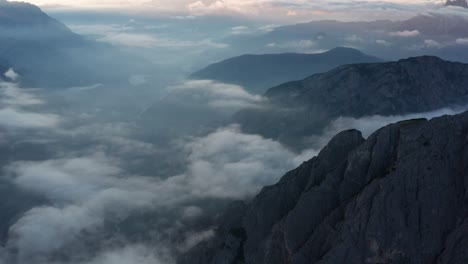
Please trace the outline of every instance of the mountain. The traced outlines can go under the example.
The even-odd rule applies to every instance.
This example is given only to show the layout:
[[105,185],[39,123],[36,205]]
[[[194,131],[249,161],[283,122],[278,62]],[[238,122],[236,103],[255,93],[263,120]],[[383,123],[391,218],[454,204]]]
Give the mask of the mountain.
[[381,60],[375,57],[367,55],[357,50],[350,48],[336,48],[326,52],[317,54],[296,54],[292,53],[282,54],[250,55],[245,55],[228,59],[218,63],[209,66],[193,74],[190,78],[197,79],[209,79],[221,82],[241,85],[249,91],[257,93],[263,93],[269,88],[285,82],[302,79],[312,74],[325,72],[342,65],[354,63],[375,62],[380,62]]
[[329,123],[341,116],[359,118],[364,116],[379,115],[386,116],[425,112],[456,105],[465,106],[468,102],[468,64],[445,61],[436,57],[424,56],[406,59],[394,62],[346,65],[323,74],[313,75],[303,80],[286,83],[270,89],[265,94],[270,103],[269,107],[241,110],[231,121],[241,124],[245,132],[262,135],[269,138],[277,139],[289,145],[301,148],[309,137],[320,134]]
[[53,89],[94,85],[98,83],[104,84],[108,83],[114,85],[128,83],[129,76],[136,74],[145,74],[149,71],[147,61],[138,60],[133,56],[125,54],[110,44],[102,43],[81,36],[71,31],[67,26],[46,14],[38,7],[29,3],[0,1],[0,58],[4,59],[15,70],[22,73],[21,82],[27,86]]
[[[41,9],[34,5],[23,2],[14,2],[2,1],[0,4],[0,29],[4,38],[6,33],[11,36],[18,36],[20,33],[24,39],[28,37],[32,39],[56,37],[57,38],[73,38],[77,36],[63,24],[44,13]],[[27,29],[27,33],[32,35],[26,35],[25,29]]]
[[12,2],[2,1],[0,4],[0,57],[6,60],[14,68],[25,74],[23,80],[30,85],[45,86],[58,86],[79,79],[75,75],[85,72],[83,65],[77,65],[66,51],[66,49],[76,49],[85,45],[84,39],[74,33],[64,25],[56,20],[50,17],[37,7],[31,4],[22,2]]
[[468,63],[468,46],[464,44],[463,40],[466,36],[466,30],[468,23],[466,16],[437,12],[439,13],[428,13],[405,20],[397,21],[384,20],[347,22],[343,21],[327,20],[315,21],[291,25],[281,26],[263,34],[232,36],[223,41],[231,46],[231,50],[236,48],[244,53],[283,53],[288,52],[307,53],[313,50],[328,50],[337,46],[343,46],[352,47],[363,51],[368,54],[374,54],[385,60],[396,60],[413,56],[431,55],[440,57],[444,59]]
[[344,263],[350,264],[373,263],[424,263],[457,264],[468,263],[468,208],[467,191],[468,175],[466,165],[468,161],[468,112],[455,116],[445,116],[428,121],[424,119],[406,121],[386,126],[364,140],[358,130],[345,131],[334,137],[318,156],[304,163],[298,168],[288,173],[275,185],[266,187],[249,203],[238,202],[232,205],[220,219],[215,237],[192,250],[180,263],[220,264],[225,263],[267,264]]
[[468,8],[468,2],[465,0],[447,0],[446,5],[449,6],[457,6],[461,7]]

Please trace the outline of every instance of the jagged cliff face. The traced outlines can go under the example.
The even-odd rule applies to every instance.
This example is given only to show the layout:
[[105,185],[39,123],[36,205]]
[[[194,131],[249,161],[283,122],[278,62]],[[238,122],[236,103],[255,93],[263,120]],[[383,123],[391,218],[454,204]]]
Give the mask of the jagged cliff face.
[[248,109],[237,114],[234,121],[242,125],[244,131],[280,140],[284,143],[300,148],[304,143],[303,137],[321,133],[324,127],[339,116],[355,117],[357,118],[370,115],[396,115],[429,111],[453,105],[465,105],[468,100],[468,65],[464,64],[445,61],[435,57],[426,56],[407,59],[396,62],[346,65],[323,74],[314,75],[301,81],[286,83],[268,90],[266,94],[272,104],[271,108],[253,109]]
[[437,118],[433,120],[410,120],[391,125],[381,129],[364,141],[359,131],[351,130],[337,135],[319,155],[283,177],[278,184],[264,188],[249,204],[238,203],[233,205],[222,218],[215,238],[193,250],[181,263],[219,264],[244,263],[254,264],[315,263],[468,263],[468,202],[467,198],[468,182],[468,112],[457,116]]

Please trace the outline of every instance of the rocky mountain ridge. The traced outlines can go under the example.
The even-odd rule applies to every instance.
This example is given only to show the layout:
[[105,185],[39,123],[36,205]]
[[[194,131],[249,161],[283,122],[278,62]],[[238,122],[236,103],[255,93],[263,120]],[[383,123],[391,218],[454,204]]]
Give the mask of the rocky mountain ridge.
[[455,116],[445,116],[428,121],[424,119],[405,121],[389,125],[377,131],[366,140],[355,130],[345,131],[335,136],[319,155],[287,174],[275,185],[266,187],[249,203],[240,202],[233,204],[220,221],[214,238],[200,245],[181,259],[180,263],[226,264],[245,263],[252,264],[359,263],[442,263],[460,264],[468,262],[466,251],[468,244],[468,167],[468,112]]
[[271,106],[259,109],[245,109],[236,115],[233,122],[239,123],[247,133],[260,134],[269,138],[277,139],[287,144],[299,147],[304,145],[306,137],[320,134],[329,123],[341,116],[359,118],[364,116],[381,115],[386,116],[425,112],[455,105],[465,106],[468,101],[468,64],[444,61],[436,57],[422,56],[402,60],[395,62],[346,65],[323,74],[317,74],[300,81],[286,83],[270,89],[264,95],[269,99]]

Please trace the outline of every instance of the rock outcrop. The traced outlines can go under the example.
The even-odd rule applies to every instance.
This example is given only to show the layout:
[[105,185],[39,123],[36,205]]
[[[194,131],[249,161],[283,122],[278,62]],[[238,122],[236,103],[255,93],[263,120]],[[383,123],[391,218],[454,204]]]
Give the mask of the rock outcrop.
[[264,188],[251,202],[234,204],[221,219],[215,238],[199,246],[182,259],[180,263],[203,264],[232,264],[236,263],[263,264],[357,263],[420,263],[457,264],[468,263],[468,148],[468,112],[455,116],[445,116],[428,121],[424,119],[404,121],[384,127],[365,140],[357,130],[345,131],[334,137],[318,156],[285,175],[277,184]]

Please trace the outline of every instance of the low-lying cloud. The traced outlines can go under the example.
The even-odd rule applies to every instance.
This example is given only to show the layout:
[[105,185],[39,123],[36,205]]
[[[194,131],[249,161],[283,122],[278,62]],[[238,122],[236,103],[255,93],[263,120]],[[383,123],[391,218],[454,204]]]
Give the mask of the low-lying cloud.
[[193,80],[191,81],[187,81],[179,85],[173,86],[169,88],[169,93],[166,97],[167,100],[176,101],[184,101],[183,104],[194,103],[201,105],[208,105],[208,106],[216,109],[235,110],[253,107],[260,107],[262,103],[265,99],[261,96],[251,94],[242,87],[237,85],[221,83],[210,80]]
[[362,132],[363,136],[367,137],[379,129],[389,124],[405,120],[424,118],[429,119],[445,115],[453,115],[461,113],[468,110],[468,106],[455,106],[453,107],[449,107],[427,112],[407,114],[405,115],[383,116],[379,115],[367,116],[359,118],[345,117],[346,116],[340,117],[333,121],[325,128],[320,136],[309,137],[309,141],[318,148],[324,147],[333,136],[342,131],[350,129],[356,129]]
[[390,32],[389,34],[390,36],[401,37],[415,37],[420,35],[420,32],[417,30],[403,30],[405,31]]
[[30,108],[40,105],[45,103],[30,90],[19,88],[16,83],[2,82],[0,85],[0,127],[11,129],[35,129],[56,128],[60,121],[60,117],[55,114],[37,112]]

